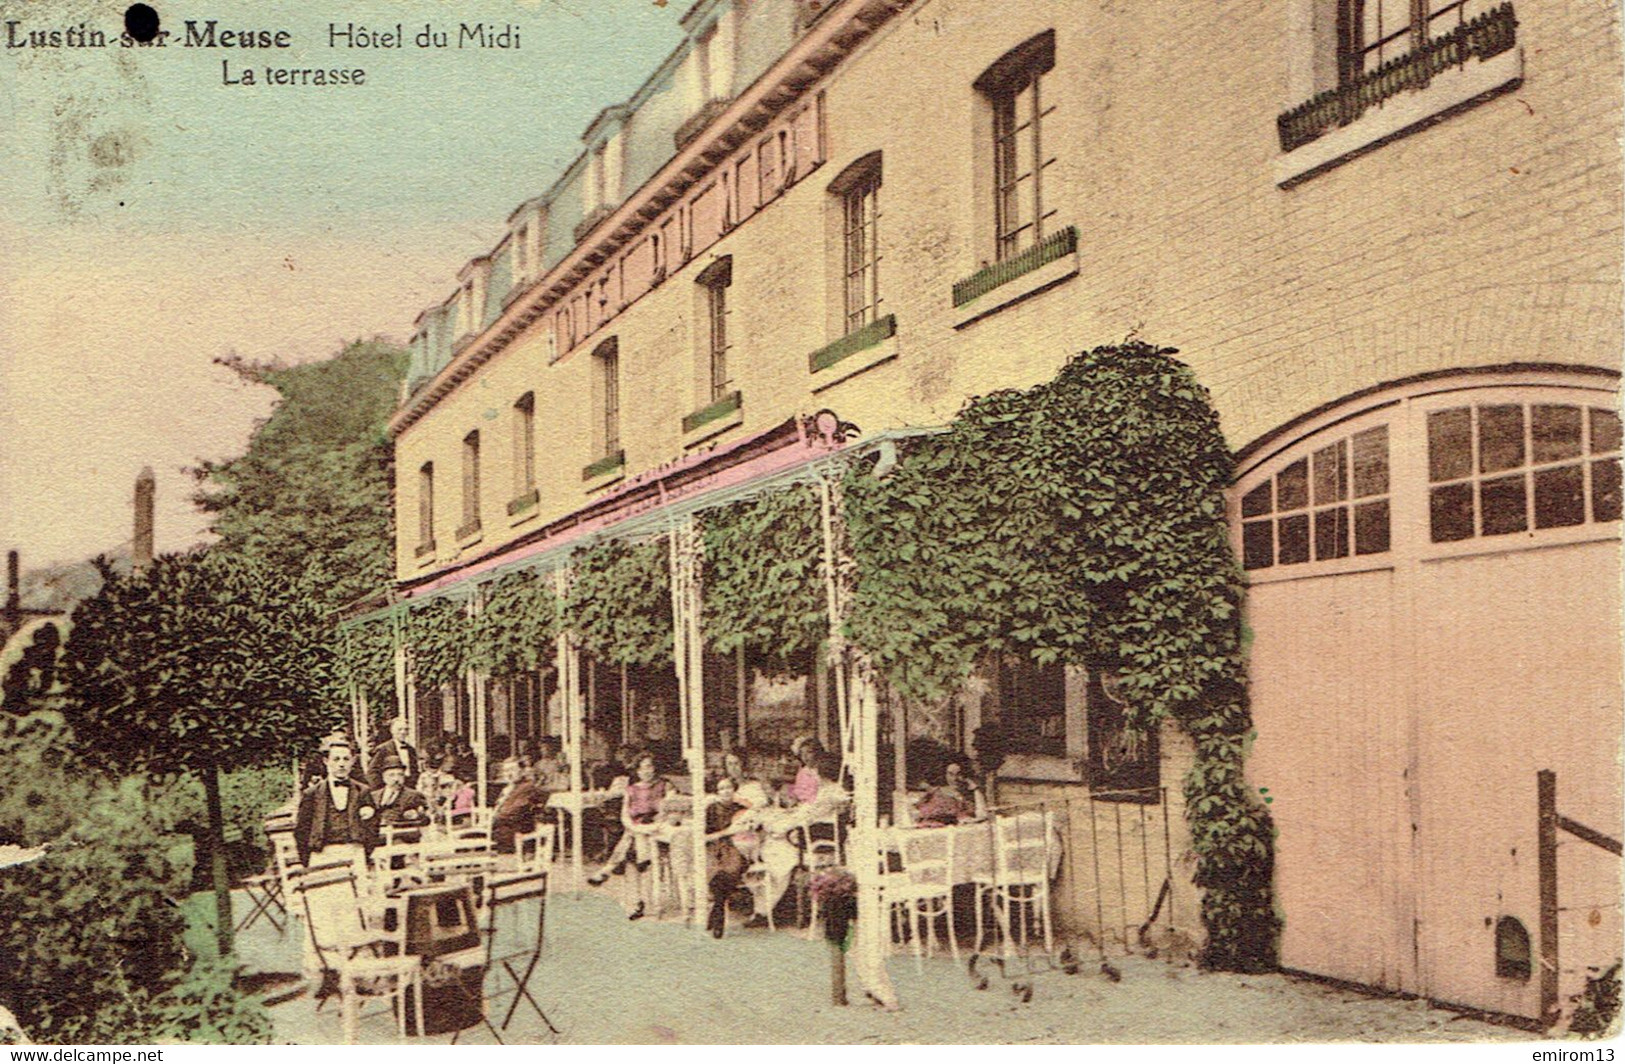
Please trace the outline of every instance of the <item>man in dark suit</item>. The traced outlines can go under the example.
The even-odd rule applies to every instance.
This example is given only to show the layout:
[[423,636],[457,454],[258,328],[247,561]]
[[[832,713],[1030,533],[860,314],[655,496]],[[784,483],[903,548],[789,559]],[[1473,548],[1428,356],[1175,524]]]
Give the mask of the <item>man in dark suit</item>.
[[[400,759],[391,753],[385,752],[381,759],[374,762],[374,767],[383,779],[383,785],[372,793],[371,798],[378,811],[373,823],[380,836],[385,828],[420,827],[427,825],[431,819],[426,797],[406,784],[406,770]],[[410,835],[397,835],[394,841],[415,842],[418,836],[414,833]]]
[[405,771],[405,786],[415,787],[422,768],[422,764],[417,749],[408,742],[409,728],[405,719],[397,718],[390,723],[391,738],[373,748],[369,755],[369,778],[375,790],[383,788],[384,783],[381,766],[386,757],[393,757],[399,760]]
[[305,790],[299,802],[295,826],[295,841],[301,862],[308,866],[313,860],[328,861],[342,857],[360,861],[371,848],[376,834],[376,807],[369,793],[350,777],[354,754],[347,742],[331,739],[324,744],[326,777]]
[[[293,839],[301,862],[305,867],[348,861],[355,865],[357,874],[365,871],[365,860],[376,840],[376,807],[368,791],[350,777],[354,754],[347,740],[337,735],[323,742],[326,775],[307,788],[299,799]],[[354,890],[335,884],[303,894],[307,923],[304,947],[304,970],[322,995],[332,981],[332,974],[323,954],[358,924]]]

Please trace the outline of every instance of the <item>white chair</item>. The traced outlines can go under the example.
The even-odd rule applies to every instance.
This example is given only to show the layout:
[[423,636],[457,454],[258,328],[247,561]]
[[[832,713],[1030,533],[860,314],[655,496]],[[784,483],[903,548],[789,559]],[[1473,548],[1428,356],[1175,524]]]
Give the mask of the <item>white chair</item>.
[[958,960],[957,937],[953,908],[953,884],[951,871],[953,867],[955,832],[949,828],[894,829],[893,837],[902,865],[901,873],[888,873],[884,881],[883,896],[890,911],[898,907],[905,907],[913,936],[917,963],[923,967],[922,942],[927,955],[935,951],[936,920],[945,918],[951,955]]
[[991,826],[993,837],[993,867],[990,874],[979,874],[975,879],[977,894],[977,951],[981,950],[984,937],[982,911],[985,900],[991,902],[1003,939],[1005,956],[1010,956],[1016,936],[1011,925],[1013,915],[1019,919],[1019,936],[1022,946],[1026,947],[1028,922],[1036,918],[1042,926],[1046,953],[1053,953],[1053,932],[1050,902],[1050,872],[1055,841],[1055,813],[1030,811],[1024,813],[994,817]]
[[423,858],[422,843],[398,843],[376,847],[371,854],[371,867],[374,889],[377,893],[386,894],[405,886],[420,884],[427,878],[422,868]]
[[344,861],[309,867],[297,875],[294,889],[301,900],[311,941],[324,971],[336,975],[341,1002],[344,1043],[354,1045],[364,1000],[382,999],[391,1002],[402,1037],[407,1033],[406,992],[417,987],[418,1027],[421,1031],[421,959],[405,954],[404,921],[396,918],[393,930],[387,928],[388,921],[381,918],[369,927],[363,913],[354,863]]
[[[842,822],[839,814],[809,821],[803,829],[802,863],[809,875],[824,869],[843,865]],[[816,937],[818,933],[818,903],[816,897],[812,897],[810,903],[810,917],[808,925],[808,938]]]
[[533,873],[550,871],[556,844],[556,838],[553,826],[545,823],[537,826],[534,831],[515,835],[514,867],[517,871]]

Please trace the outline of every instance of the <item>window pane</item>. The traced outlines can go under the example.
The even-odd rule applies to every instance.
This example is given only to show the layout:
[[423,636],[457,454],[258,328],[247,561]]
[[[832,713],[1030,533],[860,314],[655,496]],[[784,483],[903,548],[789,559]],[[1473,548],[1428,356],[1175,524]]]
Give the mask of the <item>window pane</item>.
[[1577,457],[1581,452],[1582,430],[1582,414],[1580,408],[1572,406],[1536,405],[1531,411],[1533,461],[1539,463]]
[[1353,494],[1356,498],[1387,493],[1389,489],[1388,430],[1385,425],[1355,434],[1352,438],[1352,458]]
[[1479,487],[1479,499],[1482,516],[1482,534],[1486,536],[1519,532],[1527,530],[1526,495],[1526,479],[1523,474],[1482,481]]
[[1618,413],[1600,408],[1591,408],[1591,453],[1600,454],[1620,450],[1621,446],[1621,422]]
[[1449,542],[1471,538],[1474,533],[1473,489],[1471,484],[1455,484],[1432,489],[1430,493],[1430,533],[1432,542]]
[[1523,408],[1517,404],[1479,407],[1479,472],[1486,473],[1515,468],[1524,464],[1524,425]]
[[1597,521],[1612,521],[1621,519],[1621,462],[1617,459],[1592,463],[1593,519]]
[[1317,511],[1314,520],[1315,558],[1321,560],[1346,557],[1349,553],[1348,532],[1348,509],[1340,506],[1333,509]]
[[[1583,468],[1577,464],[1534,472],[1534,499],[1535,523],[1537,528],[1560,527],[1583,524],[1585,519]],[[1578,446],[1578,432],[1574,440]]]
[[1273,509],[1272,502],[1272,482],[1267,480],[1245,494],[1242,500],[1241,509],[1242,517],[1254,517],[1270,513]]
[[1245,522],[1243,526],[1243,567],[1249,570],[1270,567],[1273,563],[1273,521],[1259,521]]
[[1309,532],[1309,518],[1307,513],[1278,519],[1279,545],[1278,562],[1283,565],[1300,563],[1308,561],[1310,555]]
[[1333,445],[1317,450],[1313,457],[1314,503],[1318,505],[1343,500],[1347,496],[1346,449],[1344,441],[1339,441]]
[[1301,459],[1282,469],[1277,478],[1277,510],[1288,511],[1305,507],[1308,502],[1308,472],[1306,459]]
[[1451,409],[1428,414],[1429,478],[1432,483],[1468,475],[1472,472],[1471,440],[1471,413],[1469,408]]
[[1359,555],[1382,553],[1390,550],[1389,505],[1388,500],[1380,500],[1375,502],[1360,504],[1355,507],[1354,527],[1355,553]]

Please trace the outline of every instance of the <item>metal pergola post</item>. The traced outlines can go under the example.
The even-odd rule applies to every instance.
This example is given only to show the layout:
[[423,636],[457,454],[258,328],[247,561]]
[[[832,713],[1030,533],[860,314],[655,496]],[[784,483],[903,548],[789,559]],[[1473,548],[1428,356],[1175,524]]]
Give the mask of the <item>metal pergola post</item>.
[[[584,817],[582,748],[579,717],[581,711],[578,678],[580,663],[580,651],[570,633],[561,622],[555,639],[556,671],[559,690],[565,755],[570,766],[570,786],[572,817],[572,858],[575,889],[579,890],[583,883],[584,848],[582,826]],[[569,590],[570,572],[561,568],[553,572],[554,588],[561,611]]]

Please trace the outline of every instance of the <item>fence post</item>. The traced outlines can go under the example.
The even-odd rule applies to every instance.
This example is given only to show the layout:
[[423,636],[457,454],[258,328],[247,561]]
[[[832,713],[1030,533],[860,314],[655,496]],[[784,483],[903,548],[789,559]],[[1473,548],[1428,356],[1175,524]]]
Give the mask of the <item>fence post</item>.
[[1556,776],[1553,770],[1540,770],[1537,774],[1538,812],[1538,837],[1537,856],[1539,881],[1540,989],[1540,1012],[1542,1023],[1550,1029],[1558,1022],[1558,977],[1559,967],[1557,873],[1557,827]]

